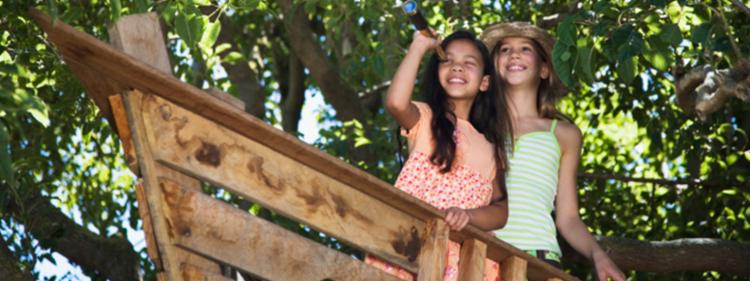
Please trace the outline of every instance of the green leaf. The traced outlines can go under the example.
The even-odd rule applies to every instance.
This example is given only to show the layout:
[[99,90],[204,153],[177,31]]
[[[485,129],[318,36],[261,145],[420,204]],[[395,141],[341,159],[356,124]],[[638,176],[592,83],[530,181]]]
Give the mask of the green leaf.
[[556,44],[553,50],[553,67],[561,80],[565,85],[569,87],[573,84],[572,77],[572,66],[571,64],[575,61],[567,61],[562,58],[566,56],[568,57],[572,56],[570,50],[568,50],[568,46],[564,46],[563,44]]
[[664,71],[668,70],[674,63],[674,54],[663,41],[659,40],[655,40],[655,38],[651,38],[647,41],[649,42],[649,47],[644,54],[644,58],[652,64],[657,70]]
[[692,31],[692,35],[691,40],[692,42],[697,44],[701,44],[705,46],[708,41],[710,33],[711,33],[711,24],[709,23],[704,23],[695,28]]
[[150,8],[150,4],[148,4],[152,1],[146,0],[134,0],[135,4],[135,12],[138,13],[143,13],[148,12],[149,8]]
[[210,49],[215,43],[217,39],[221,29],[221,24],[219,20],[215,20],[214,22],[210,22],[206,25],[199,44],[202,49]]
[[680,21],[680,17],[682,16],[682,9],[677,1],[672,1],[667,7],[667,13],[670,19],[673,23],[676,23]]
[[116,22],[119,18],[121,15],[122,8],[121,1],[119,0],[111,0],[111,8],[112,22]]
[[575,46],[576,38],[576,30],[575,23],[570,18],[566,18],[557,28],[558,43],[561,43],[567,46]]
[[629,84],[632,82],[636,75],[635,64],[635,58],[629,58],[619,62],[617,66],[617,72],[620,78],[624,83]]
[[583,75],[580,77],[588,84],[592,84],[595,80],[592,69],[593,67],[592,63],[592,59],[594,54],[594,49],[590,46],[584,46],[578,48],[578,69],[580,69]]
[[202,21],[201,16],[196,16],[195,14],[191,14],[179,13],[175,19],[176,27],[178,35],[184,40],[186,45],[190,48],[194,47],[197,43],[202,34]]
[[10,136],[4,123],[0,121],[0,180],[4,181],[13,188],[17,186],[14,178],[14,174],[12,168],[12,163],[10,155],[10,145],[9,147]]
[[662,27],[661,33],[659,35],[660,39],[674,47],[678,46],[682,42],[683,38],[679,28],[676,24],[667,24]]

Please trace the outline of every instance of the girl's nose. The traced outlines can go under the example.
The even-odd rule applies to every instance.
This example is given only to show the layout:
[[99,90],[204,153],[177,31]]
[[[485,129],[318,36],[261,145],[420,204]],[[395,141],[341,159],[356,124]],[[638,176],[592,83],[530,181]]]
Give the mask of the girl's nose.
[[463,68],[461,65],[457,63],[453,63],[451,66],[451,71],[459,72],[463,72],[464,69]]

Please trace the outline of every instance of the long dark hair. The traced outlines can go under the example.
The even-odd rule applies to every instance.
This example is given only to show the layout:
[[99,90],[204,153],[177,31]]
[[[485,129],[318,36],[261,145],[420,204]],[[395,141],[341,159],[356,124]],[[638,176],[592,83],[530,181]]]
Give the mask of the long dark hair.
[[[469,115],[469,121],[477,131],[483,134],[488,141],[494,145],[496,170],[495,175],[495,180],[502,194],[500,198],[494,199],[493,202],[507,199],[507,189],[505,183],[505,172],[508,166],[507,159],[507,146],[512,146],[512,126],[508,110],[508,104],[505,96],[499,94],[499,79],[487,48],[472,32],[460,30],[453,33],[444,39],[441,44],[444,50],[452,42],[458,40],[465,40],[471,42],[478,50],[482,56],[483,68],[483,75],[489,75],[491,81],[487,91],[481,92],[476,96],[472,104]],[[431,123],[433,138],[436,142],[436,148],[430,157],[430,161],[439,167],[442,173],[446,173],[452,169],[456,154],[457,145],[453,137],[454,136],[456,117],[449,104],[446,92],[441,85],[438,74],[439,58],[434,53],[429,60],[421,87],[421,94],[433,113]]]

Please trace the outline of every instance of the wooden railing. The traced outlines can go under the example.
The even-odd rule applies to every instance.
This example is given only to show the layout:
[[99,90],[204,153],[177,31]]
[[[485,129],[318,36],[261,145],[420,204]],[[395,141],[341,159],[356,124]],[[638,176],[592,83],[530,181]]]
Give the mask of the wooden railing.
[[201,181],[208,182],[333,237],[340,241],[391,262],[417,274],[419,280],[441,280],[445,255],[448,239],[462,243],[460,280],[482,280],[484,259],[488,258],[501,263],[502,280],[578,280],[471,225],[461,232],[450,232],[440,211],[394,188],[388,184],[281,131],[272,127],[244,112],[240,102],[227,103],[233,98],[221,93],[209,94],[173,77],[156,15],[146,14],[124,17],[109,30],[114,47],[58,21],[53,24],[47,15],[32,9],[32,15],[58,49],[66,63],[81,81],[105,118],[117,128],[130,168],[140,177],[136,191],[150,258],[155,262],[161,280],[229,280],[219,271],[219,265],[228,265],[268,280],[398,280],[392,276],[349,256],[312,241],[201,192]]

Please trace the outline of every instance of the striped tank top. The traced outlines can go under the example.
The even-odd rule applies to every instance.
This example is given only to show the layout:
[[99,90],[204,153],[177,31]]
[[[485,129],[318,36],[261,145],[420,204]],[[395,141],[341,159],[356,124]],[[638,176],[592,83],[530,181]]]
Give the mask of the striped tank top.
[[505,227],[495,232],[497,237],[522,250],[546,250],[560,255],[561,251],[557,242],[555,225],[551,215],[557,189],[559,164],[560,164],[561,151],[554,131],[558,120],[553,120],[549,131],[539,131],[529,133],[519,136],[515,143],[513,152],[509,157],[509,171],[506,179],[508,195],[508,204],[509,216]]

